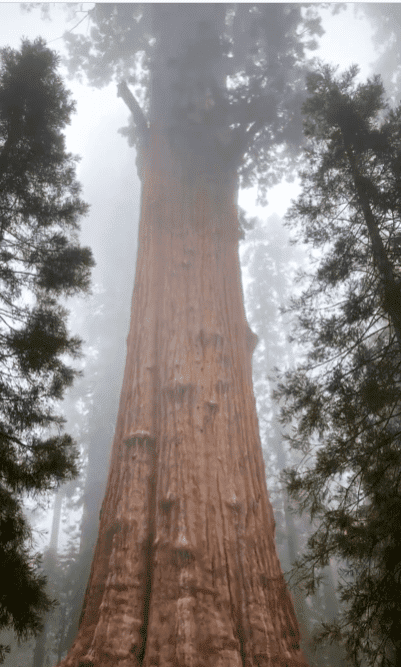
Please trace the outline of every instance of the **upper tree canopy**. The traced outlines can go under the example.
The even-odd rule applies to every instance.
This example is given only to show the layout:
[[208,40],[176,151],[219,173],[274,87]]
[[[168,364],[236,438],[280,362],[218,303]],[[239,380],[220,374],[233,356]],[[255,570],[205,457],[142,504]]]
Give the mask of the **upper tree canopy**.
[[44,581],[27,546],[30,530],[22,509],[22,494],[35,494],[53,488],[76,473],[76,447],[71,437],[60,432],[64,419],[57,412],[57,402],[78,373],[67,363],[67,357],[77,357],[81,341],[68,332],[66,311],[59,302],[59,297],[85,292],[89,289],[90,270],[94,263],[90,249],[81,247],[78,240],[79,220],[87,212],[87,206],[79,197],[80,187],[75,177],[75,158],[66,152],[63,131],[75,106],[57,73],[58,57],[39,39],[34,42],[23,41],[20,52],[6,47],[0,51],[0,560],[2,576],[0,590],[0,628],[12,627],[19,636],[37,631],[42,613],[49,608],[50,601],[45,592]]
[[392,103],[397,104],[399,100],[401,88],[401,54],[399,48],[399,43],[401,36],[401,3],[374,3],[364,2],[354,4],[355,11],[364,14],[370,22],[373,30],[373,41],[380,54],[374,64],[374,71],[381,74],[384,85]]
[[198,162],[203,159],[204,168],[238,169],[244,186],[258,182],[262,192],[280,178],[276,163],[272,165],[272,149],[282,145],[296,149],[302,138],[300,103],[304,93],[307,50],[316,46],[310,35],[323,33],[314,8],[291,4],[124,4],[98,4],[87,13],[91,28],[89,35],[68,33],[64,36],[69,49],[69,67],[71,75],[85,73],[90,83],[100,87],[114,80],[120,84],[125,80],[132,86],[142,108],[143,115],[135,99],[131,98],[132,106],[136,106],[136,143],[142,138],[149,123],[168,133],[171,143],[186,155],[196,153]]

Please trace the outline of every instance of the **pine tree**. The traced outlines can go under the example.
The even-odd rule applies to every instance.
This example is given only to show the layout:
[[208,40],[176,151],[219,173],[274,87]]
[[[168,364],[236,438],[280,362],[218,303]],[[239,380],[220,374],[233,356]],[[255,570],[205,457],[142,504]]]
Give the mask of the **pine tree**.
[[334,68],[322,65],[308,80],[309,99],[304,103],[305,133],[308,139],[301,194],[288,213],[288,221],[303,241],[313,246],[310,282],[301,297],[290,306],[297,315],[296,341],[305,345],[306,361],[285,375],[276,397],[284,400],[283,420],[296,428],[290,442],[312,462],[310,466],[289,470],[287,478],[290,492],[318,523],[307,550],[298,563],[300,577],[311,592],[316,588],[320,572],[332,556],[342,560],[341,598],[344,604],[340,622],[325,625],[320,636],[342,637],[353,665],[400,665],[401,655],[401,558],[400,413],[401,401],[400,365],[401,361],[401,247],[400,242],[401,215],[401,108],[390,110],[379,76],[357,85],[355,67],[336,79]]
[[75,107],[57,72],[58,57],[38,38],[35,42],[23,41],[20,51],[4,47],[0,52],[0,408],[0,628],[12,628],[20,638],[40,630],[41,617],[52,605],[45,591],[45,581],[38,568],[38,561],[29,548],[30,527],[23,511],[23,498],[50,490],[77,473],[75,444],[70,436],[61,432],[63,420],[57,412],[57,404],[77,372],[66,363],[66,357],[78,357],[81,341],[68,333],[67,312],[60,302],[61,297],[86,292],[89,287],[90,271],[93,261],[90,249],[78,245],[79,218],[86,213],[87,206],[79,197],[80,187],[75,178],[75,158],[66,151],[62,131]]

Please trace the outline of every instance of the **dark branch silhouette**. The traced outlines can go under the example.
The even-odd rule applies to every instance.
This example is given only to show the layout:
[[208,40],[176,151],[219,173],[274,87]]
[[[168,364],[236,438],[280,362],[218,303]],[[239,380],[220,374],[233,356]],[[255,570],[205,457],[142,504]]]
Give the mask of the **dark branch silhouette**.
[[144,114],[139,104],[134,96],[128,88],[126,81],[123,81],[118,84],[117,89],[118,91],[117,96],[122,98],[132,113],[135,124],[138,131],[138,140],[142,143],[146,139],[148,132],[148,123]]

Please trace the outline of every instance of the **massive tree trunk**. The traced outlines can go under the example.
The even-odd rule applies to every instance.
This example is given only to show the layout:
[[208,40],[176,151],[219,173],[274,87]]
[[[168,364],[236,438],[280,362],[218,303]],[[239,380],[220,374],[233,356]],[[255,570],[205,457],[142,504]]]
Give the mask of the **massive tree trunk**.
[[94,666],[99,667],[147,665],[194,667],[217,665],[221,667],[306,665],[299,649],[298,627],[275,549],[273,515],[267,492],[251,375],[251,357],[256,337],[250,330],[245,319],[238,253],[238,225],[235,178],[227,172],[208,179],[205,171],[187,170],[171,151],[162,133],[152,132],[145,161],[137,265],[125,373],[107,488],[101,514],[100,530],[78,636],[62,667]]

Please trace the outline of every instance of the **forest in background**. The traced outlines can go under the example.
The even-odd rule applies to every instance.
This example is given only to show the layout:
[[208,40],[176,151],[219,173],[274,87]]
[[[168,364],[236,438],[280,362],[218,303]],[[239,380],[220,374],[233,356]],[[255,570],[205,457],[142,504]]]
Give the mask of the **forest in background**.
[[[131,235],[119,249],[121,260],[118,272],[113,272],[113,278],[104,275],[89,303],[74,303],[74,315],[87,342],[83,379],[76,382],[63,405],[69,428],[81,445],[82,475],[67,486],[61,488],[52,500],[52,524],[48,549],[44,556],[44,569],[48,577],[49,588],[61,602],[47,623],[44,635],[13,650],[4,663],[7,667],[29,664],[36,667],[52,664],[60,659],[74,637],[96,537],[98,517],[106,479],[109,450],[113,434],[125,354],[125,337],[128,325],[129,304],[123,300],[130,292],[134,270],[133,249],[136,243],[136,231],[132,224]],[[245,237],[242,242],[242,263],[248,274],[245,297],[249,323],[260,339],[253,358],[255,396],[257,400],[260,427],[268,478],[268,487],[275,512],[278,550],[284,571],[288,572],[297,556],[303,552],[311,530],[307,515],[298,518],[290,509],[290,503],[280,477],[281,470],[293,462],[297,454],[283,443],[278,406],[271,398],[274,366],[284,370],[293,366],[302,352],[302,346],[295,346],[288,341],[291,323],[279,308],[287,304],[293,295],[296,270],[306,262],[306,247],[291,246],[281,219],[272,215],[267,221],[249,220],[245,223]],[[313,597],[296,588],[293,592],[298,618],[305,635],[310,636],[314,626],[324,619],[330,622],[337,617],[340,605],[335,589],[341,574],[336,563],[332,562],[326,569],[324,582]],[[374,19],[378,44],[388,43],[374,69],[381,72],[387,94],[395,103],[399,97],[399,79],[396,49],[397,26],[379,6],[365,5],[359,9]],[[337,645],[319,647],[312,665],[346,665]],[[30,518],[39,526],[49,508],[36,507]],[[128,177],[120,192],[129,190]],[[122,202],[113,202],[111,206],[120,206]]]

